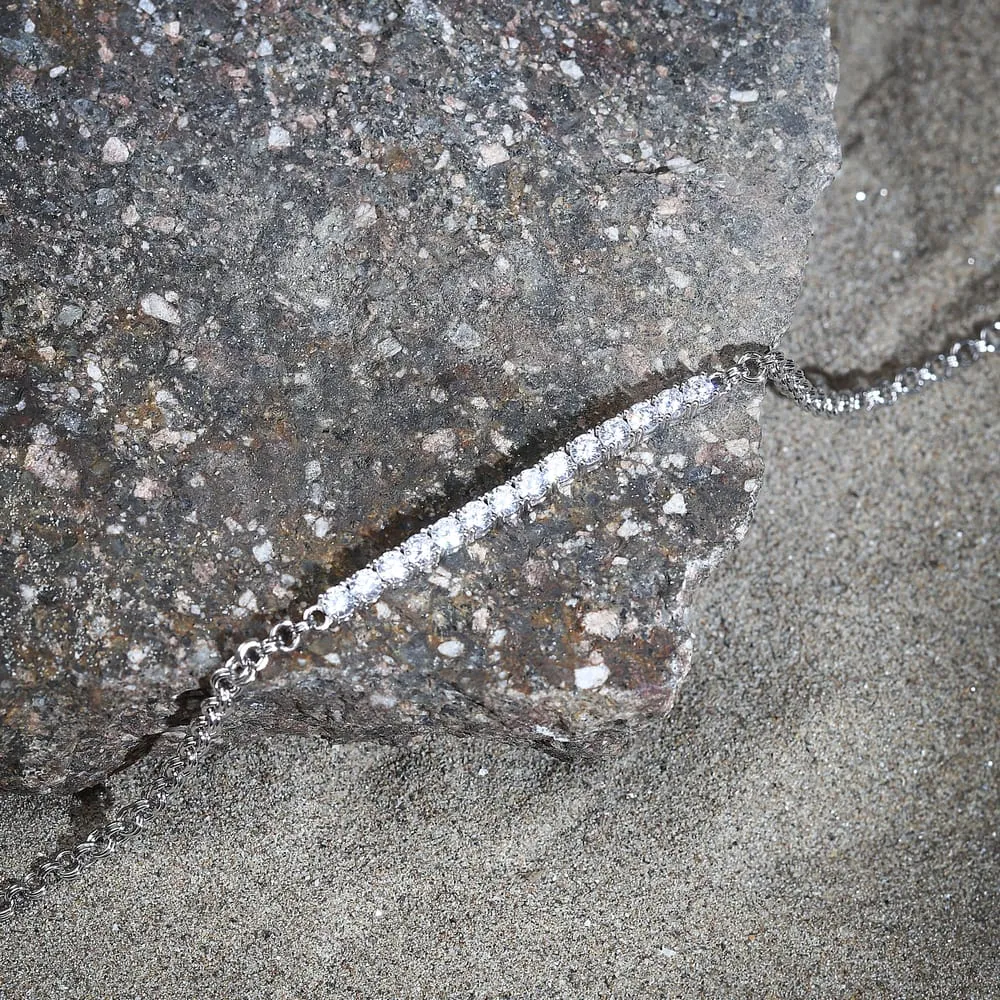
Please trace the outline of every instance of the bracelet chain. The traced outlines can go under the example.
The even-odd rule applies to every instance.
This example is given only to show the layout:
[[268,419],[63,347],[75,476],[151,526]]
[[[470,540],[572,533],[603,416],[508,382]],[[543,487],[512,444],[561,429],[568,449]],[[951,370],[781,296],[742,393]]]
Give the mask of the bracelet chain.
[[276,623],[264,639],[246,641],[209,679],[211,693],[201,701],[198,713],[185,729],[181,751],[154,766],[152,779],[141,797],[112,811],[110,818],[73,847],[37,857],[23,876],[0,883],[0,922],[11,919],[25,905],[42,899],[52,885],[77,878],[139,834],[156,814],[162,812],[200,765],[242,691],[254,683],[275,655],[294,652],[308,632],[327,630],[379,596],[385,588],[403,583],[416,570],[428,571],[444,556],[503,520],[510,520],[541,501],[550,487],[566,485],[577,472],[623,452],[668,420],[701,408],[738,385],[768,383],[808,412],[834,417],[886,407],[926,387],[949,379],[956,371],[1000,350],[999,320],[983,328],[977,337],[958,341],[947,351],[867,387],[845,391],[829,389],[812,382],[796,364],[776,350],[741,355],[733,366],[694,375],[578,437],[525,472],[421,532],[327,592],[295,622],[286,620]]

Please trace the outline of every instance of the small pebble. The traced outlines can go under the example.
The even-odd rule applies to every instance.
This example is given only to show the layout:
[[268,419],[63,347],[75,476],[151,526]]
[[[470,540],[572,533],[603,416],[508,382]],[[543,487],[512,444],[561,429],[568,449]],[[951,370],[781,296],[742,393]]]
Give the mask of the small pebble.
[[148,293],[140,299],[140,306],[143,313],[151,317],[173,325],[178,325],[182,322],[180,314],[175,306],[170,303],[162,296],[156,293]]
[[576,668],[574,672],[574,681],[577,688],[583,690],[593,689],[601,686],[608,680],[610,673],[607,665],[602,662]]
[[566,59],[559,62],[559,66],[562,73],[574,81],[578,81],[583,78],[584,74],[575,60],[571,59]]
[[480,158],[484,167],[488,167],[500,164],[506,162],[510,159],[510,154],[502,144],[495,143],[480,145]]
[[102,150],[102,159],[104,163],[111,164],[120,164],[125,163],[129,159],[130,153],[128,146],[119,138],[112,136],[105,143]]
[[269,130],[267,139],[268,149],[273,151],[286,149],[292,147],[292,137],[288,130],[278,125],[272,125]]
[[274,555],[273,546],[270,540],[266,539],[251,548],[255,559],[261,563],[268,563],[272,561]]
[[663,513],[668,515],[672,514],[681,515],[687,513],[686,501],[683,495],[679,493],[675,493],[670,498],[662,507]]

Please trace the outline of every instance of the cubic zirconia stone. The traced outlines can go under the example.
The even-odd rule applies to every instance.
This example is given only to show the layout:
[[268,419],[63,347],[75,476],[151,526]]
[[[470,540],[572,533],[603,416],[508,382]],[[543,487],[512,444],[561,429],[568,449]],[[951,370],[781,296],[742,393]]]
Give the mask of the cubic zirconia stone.
[[717,389],[714,383],[709,377],[702,375],[695,375],[686,380],[683,386],[683,393],[685,400],[697,405],[702,405],[710,401],[716,393]]
[[495,516],[493,511],[485,501],[477,499],[466,504],[458,511],[457,516],[465,538],[469,540],[480,538],[488,532],[495,522]]
[[347,581],[353,596],[360,603],[369,604],[377,600],[384,588],[383,582],[375,570],[369,567],[365,567],[357,572]]
[[587,432],[572,439],[567,448],[567,452],[574,463],[581,467],[589,467],[597,464],[601,461],[602,455],[601,446],[595,434]]
[[511,483],[504,483],[488,493],[485,498],[497,517],[507,519],[513,518],[519,513],[521,506],[521,499]]
[[654,397],[653,404],[658,414],[664,419],[671,419],[680,415],[684,408],[684,399],[679,389],[672,387],[661,392]]
[[404,583],[409,578],[409,567],[398,548],[385,553],[377,559],[373,565],[374,569],[385,584],[391,586]]
[[335,621],[342,621],[349,617],[355,607],[354,597],[346,583],[340,583],[326,590],[320,597],[317,603],[321,610]]
[[535,504],[544,498],[547,488],[541,472],[539,466],[531,466],[515,477],[512,484],[517,493],[530,504]]
[[429,572],[437,565],[439,558],[439,552],[425,532],[419,532],[405,541],[400,547],[400,552],[407,563],[413,570],[421,572]]
[[427,535],[442,554],[458,551],[464,544],[461,527],[456,517],[449,515],[438,520],[427,529]]
[[625,419],[631,429],[635,434],[644,436],[652,431],[658,422],[659,417],[652,403],[648,401],[642,401],[631,406],[625,413]]
[[595,431],[604,451],[610,454],[620,454],[626,450],[631,442],[631,430],[627,422],[621,417],[613,417],[603,422]]
[[573,466],[565,451],[559,450],[548,454],[539,465],[540,470],[543,480],[548,487],[565,484],[571,481],[573,473]]

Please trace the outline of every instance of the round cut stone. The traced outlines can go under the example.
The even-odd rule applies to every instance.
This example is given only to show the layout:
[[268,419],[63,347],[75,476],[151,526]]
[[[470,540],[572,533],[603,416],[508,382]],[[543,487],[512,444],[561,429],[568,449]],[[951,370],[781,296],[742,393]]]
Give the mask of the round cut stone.
[[467,540],[479,538],[486,534],[495,522],[495,515],[489,504],[482,500],[477,499],[465,504],[458,512],[457,516],[462,528],[463,534]]
[[631,429],[635,434],[644,436],[652,431],[658,422],[659,418],[655,408],[650,401],[641,401],[629,407],[625,414],[625,419]]
[[587,432],[578,436],[571,441],[567,449],[569,456],[577,466],[588,467],[598,464],[602,457],[601,445],[596,435],[591,432]]
[[512,484],[517,493],[529,503],[536,503],[543,499],[547,490],[547,486],[538,466],[531,466],[515,477]]
[[604,421],[596,430],[597,437],[604,451],[610,454],[619,454],[625,451],[631,442],[631,429],[625,419],[619,416]]
[[686,380],[683,386],[683,393],[685,400],[697,405],[703,405],[711,400],[716,393],[717,387],[710,377],[702,375],[695,375]]
[[340,583],[326,590],[320,597],[317,603],[321,610],[335,621],[342,621],[349,617],[355,607],[355,601],[351,591],[346,583]]
[[486,495],[486,499],[496,516],[502,518],[509,519],[515,517],[519,512],[521,505],[521,499],[511,483],[504,483],[497,487]]
[[679,389],[673,387],[660,392],[653,400],[653,405],[661,418],[670,419],[674,418],[681,414],[684,408],[685,401]]
[[427,534],[423,532],[419,532],[402,543],[400,551],[407,564],[415,570],[422,572],[428,572],[436,566],[439,558],[439,552]]
[[455,516],[449,515],[438,520],[427,529],[427,535],[441,553],[445,554],[457,551],[463,546],[464,542],[460,523]]
[[548,454],[539,464],[539,469],[544,482],[547,487],[566,484],[571,481],[573,473],[573,466],[565,451],[559,450]]
[[397,548],[385,553],[376,560],[373,567],[383,582],[387,585],[398,585],[404,583],[409,578],[409,568],[402,554]]
[[365,567],[353,575],[348,582],[353,596],[357,602],[367,604],[374,602],[380,595],[384,588],[383,581],[375,570],[370,567]]

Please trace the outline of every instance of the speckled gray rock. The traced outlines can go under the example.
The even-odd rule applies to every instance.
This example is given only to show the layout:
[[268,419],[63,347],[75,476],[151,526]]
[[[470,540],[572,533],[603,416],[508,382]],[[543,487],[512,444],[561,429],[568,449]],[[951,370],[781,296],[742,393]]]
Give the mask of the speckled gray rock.
[[[3,326],[0,338],[2,617],[0,788],[80,787],[108,772],[184,718],[194,698],[173,698],[213,668],[222,650],[448,507],[490,485],[600,413],[653,387],[659,374],[697,363],[723,344],[775,341],[797,292],[813,203],[838,162],[829,102],[833,69],[823,3],[814,3],[350,4],[274,7],[204,4],[162,7],[145,0],[136,7],[51,5],[0,14],[0,66],[3,76]],[[414,587],[275,670],[233,728],[394,737],[434,724],[581,751],[605,745],[622,723],[665,711],[690,661],[684,618],[691,584],[745,532],[760,474],[754,394],[744,393],[590,478],[525,525],[486,540],[423,588]]]

